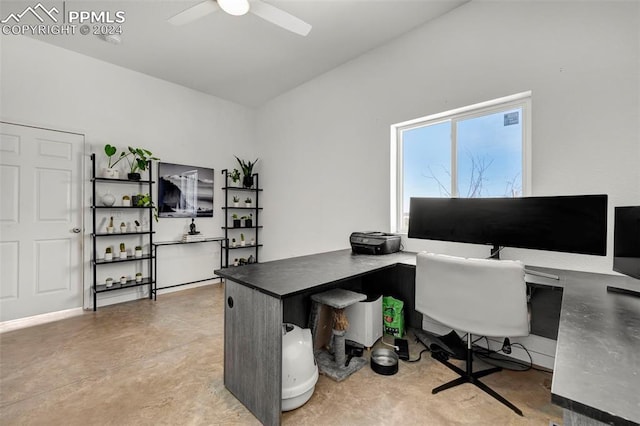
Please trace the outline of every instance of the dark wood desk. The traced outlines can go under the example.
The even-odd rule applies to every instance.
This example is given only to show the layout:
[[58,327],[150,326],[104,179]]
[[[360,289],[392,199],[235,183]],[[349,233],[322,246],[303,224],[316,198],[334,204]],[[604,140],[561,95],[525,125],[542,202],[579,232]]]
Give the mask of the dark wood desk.
[[[281,417],[282,364],[281,324],[289,321],[305,327],[308,316],[307,300],[310,294],[338,287],[348,288],[368,294],[383,294],[401,298],[405,301],[406,325],[418,328],[422,326],[421,315],[414,310],[415,253],[398,253],[382,256],[352,255],[350,249],[217,270],[216,274],[227,279],[225,291],[224,385],[265,425],[279,425]],[[640,385],[640,299],[606,293],[606,285],[630,284],[631,278],[538,268],[561,276],[558,287],[564,287],[552,395],[553,401],[565,409],[605,421],[612,419],[618,422],[640,422],[640,403],[637,396]],[[537,285],[556,285],[541,278]]]

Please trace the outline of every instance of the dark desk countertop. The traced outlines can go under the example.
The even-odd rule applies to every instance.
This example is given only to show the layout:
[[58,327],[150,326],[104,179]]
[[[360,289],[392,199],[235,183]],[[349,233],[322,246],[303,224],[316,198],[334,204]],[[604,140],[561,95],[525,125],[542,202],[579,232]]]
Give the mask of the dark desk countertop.
[[[560,275],[560,281],[528,276],[532,283],[563,287],[563,297],[552,387],[552,401],[563,407],[607,423],[618,424],[640,423],[640,298],[607,292],[605,286],[610,285],[639,289],[637,280],[620,276],[532,267],[541,271]],[[258,290],[277,298],[284,298],[305,292],[311,289],[399,265],[416,265],[416,253],[404,252],[381,256],[365,255],[352,255],[348,249],[237,267],[225,268],[215,271],[217,275]]]
[[274,261],[220,269],[215,271],[217,275],[258,290],[277,298],[289,297],[327,284],[335,283],[386,268],[393,267],[399,263],[415,265],[415,253],[402,252],[386,255],[367,255],[351,254],[351,250],[347,249]]
[[607,423],[615,424],[640,423],[640,298],[627,295],[607,293],[606,285],[625,286],[640,289],[640,282],[626,277],[571,271],[562,271],[565,282],[552,386],[552,401],[563,407]]

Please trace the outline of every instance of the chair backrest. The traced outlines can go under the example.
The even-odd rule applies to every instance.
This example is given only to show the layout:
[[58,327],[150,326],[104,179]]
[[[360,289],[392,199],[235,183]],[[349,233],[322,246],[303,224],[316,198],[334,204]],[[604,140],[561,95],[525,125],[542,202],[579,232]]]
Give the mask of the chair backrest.
[[529,334],[529,327],[524,266],[520,261],[481,259],[470,259],[431,253],[418,253],[417,258],[415,301],[415,309],[441,323],[454,329],[482,336],[498,337],[525,336]]

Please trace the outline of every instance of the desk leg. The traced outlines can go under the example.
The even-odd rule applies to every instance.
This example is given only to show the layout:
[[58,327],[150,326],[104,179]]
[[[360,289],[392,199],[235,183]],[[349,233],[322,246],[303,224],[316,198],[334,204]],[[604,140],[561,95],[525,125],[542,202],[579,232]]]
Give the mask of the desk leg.
[[257,417],[264,425],[279,425],[281,417],[282,361],[282,301],[245,286],[226,279],[225,290],[224,380],[225,387]]

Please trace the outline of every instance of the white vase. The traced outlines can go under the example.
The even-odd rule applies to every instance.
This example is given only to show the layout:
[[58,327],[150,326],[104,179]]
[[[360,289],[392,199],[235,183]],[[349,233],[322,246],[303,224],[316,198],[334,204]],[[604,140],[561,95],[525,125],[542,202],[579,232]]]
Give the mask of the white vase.
[[122,202],[122,206],[129,207],[131,206],[131,200],[129,199],[123,199]]
[[252,203],[245,203],[245,207],[250,208],[252,207]]
[[122,284],[126,284],[127,282],[127,277],[123,276],[120,279],[120,283]]
[[125,226],[121,226],[120,229],[121,233],[126,233],[127,231],[127,227]]
[[245,246],[245,243],[247,243],[243,240],[240,241],[240,246]]
[[125,251],[121,251],[120,254],[120,259],[126,259],[127,257],[127,252]]
[[138,283],[142,282],[143,277],[142,276],[141,274],[136,274],[135,281]]
[[112,287],[113,283],[113,279],[112,278],[108,278],[105,280],[105,284],[107,288]]
[[119,170],[114,168],[110,168],[106,167],[107,168],[103,168],[103,171],[102,176],[105,178],[118,179],[119,177]]
[[108,234],[110,234],[114,233],[114,227],[111,227],[107,226],[106,230]]
[[112,261],[113,259],[113,253],[105,253],[105,255],[104,260],[107,261]]
[[143,254],[142,250],[135,250],[135,256],[136,258],[140,258],[144,255]]
[[142,232],[142,226],[135,226],[135,231],[138,232]]
[[104,206],[110,207],[114,205],[115,203],[115,198],[112,194],[108,193],[107,193],[101,197]]
[[233,207],[237,208],[238,206],[239,208],[239,202],[233,202]]

